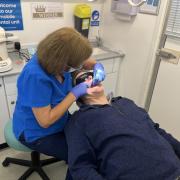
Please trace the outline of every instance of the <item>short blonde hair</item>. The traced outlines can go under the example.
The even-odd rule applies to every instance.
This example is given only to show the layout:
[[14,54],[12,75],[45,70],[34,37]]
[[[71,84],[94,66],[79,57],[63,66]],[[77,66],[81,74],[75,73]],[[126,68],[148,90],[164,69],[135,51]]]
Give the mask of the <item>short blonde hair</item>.
[[44,39],[39,43],[37,50],[38,61],[45,71],[50,74],[57,75],[63,72],[64,69],[67,65],[75,68],[82,64],[83,62],[91,56],[92,52],[92,48],[88,39],[83,36],[74,29],[68,27],[64,27],[50,34]]

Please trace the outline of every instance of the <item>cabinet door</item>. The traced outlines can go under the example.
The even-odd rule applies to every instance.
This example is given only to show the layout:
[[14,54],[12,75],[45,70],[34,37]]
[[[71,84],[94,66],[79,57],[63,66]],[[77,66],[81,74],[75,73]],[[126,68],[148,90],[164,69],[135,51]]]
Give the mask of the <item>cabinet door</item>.
[[4,84],[7,97],[7,103],[9,112],[10,118],[12,118],[16,102],[17,96],[17,89],[16,85],[17,83],[17,79],[19,75],[14,75],[10,76],[4,77]]
[[103,83],[105,90],[105,94],[107,95],[112,92],[113,92],[114,96],[116,96],[116,92],[117,82],[117,75],[119,74],[115,73],[109,73],[111,74],[107,74],[106,77],[105,81]]
[[10,95],[12,96],[7,96],[8,107],[10,116],[11,119],[13,117],[13,113],[15,108],[17,97],[17,95]]
[[4,127],[6,123],[9,119],[8,109],[7,104],[6,97],[5,93],[4,86],[2,78],[0,78],[0,144],[5,143],[4,136]]
[[113,72],[119,72],[120,65],[122,61],[120,58],[114,58],[113,68]]
[[103,64],[106,74],[112,73],[113,72],[114,60],[115,59],[110,59],[106,60],[103,60],[97,61]]
[[4,82],[6,93],[8,96],[12,95],[17,94],[17,87],[16,87],[18,75],[14,75],[10,76],[4,77]]

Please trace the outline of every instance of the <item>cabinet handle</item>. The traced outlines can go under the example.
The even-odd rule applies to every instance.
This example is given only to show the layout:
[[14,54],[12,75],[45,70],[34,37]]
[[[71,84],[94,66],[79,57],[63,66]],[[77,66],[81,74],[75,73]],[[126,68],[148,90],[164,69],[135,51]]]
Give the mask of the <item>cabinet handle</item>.
[[15,101],[11,101],[12,106],[14,103],[15,105]]

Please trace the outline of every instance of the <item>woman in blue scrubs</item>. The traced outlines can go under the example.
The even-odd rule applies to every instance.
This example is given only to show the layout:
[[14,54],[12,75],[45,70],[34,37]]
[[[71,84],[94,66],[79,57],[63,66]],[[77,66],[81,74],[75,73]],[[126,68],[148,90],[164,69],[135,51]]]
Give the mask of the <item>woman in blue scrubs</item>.
[[94,68],[94,70],[97,74],[96,83],[103,80],[105,76],[104,70],[102,65],[90,59],[92,52],[92,48],[88,40],[72,28],[62,28],[49,35],[38,44],[37,52],[26,65],[20,75],[17,82],[18,94],[17,101],[13,117],[13,130],[16,137],[21,143],[34,150],[44,154],[58,158],[67,162],[67,145],[64,133],[64,128],[68,119],[68,109],[76,99],[86,94],[88,89],[88,84],[82,83],[72,88],[72,83],[71,72],[82,68],[89,69]]

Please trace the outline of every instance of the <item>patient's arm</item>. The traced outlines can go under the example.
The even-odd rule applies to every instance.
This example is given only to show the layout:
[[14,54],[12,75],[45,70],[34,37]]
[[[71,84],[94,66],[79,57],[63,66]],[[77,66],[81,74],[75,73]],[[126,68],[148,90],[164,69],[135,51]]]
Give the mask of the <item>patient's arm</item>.
[[164,130],[159,127],[159,124],[153,122],[153,121],[149,116],[147,112],[142,108],[137,106],[134,102],[130,100],[125,98],[117,97],[118,98],[114,98],[114,102],[115,100],[117,105],[118,106],[122,109],[124,107],[128,107],[128,113],[131,112],[131,113],[133,112],[134,113],[133,116],[136,116],[136,113],[141,113],[141,116],[145,117],[142,119],[150,121],[159,134],[163,137],[170,143],[174,150],[176,154],[179,158],[180,160],[180,142],[174,138],[171,134],[169,134]]
[[160,128],[159,125],[160,124],[154,123],[154,126],[155,128],[161,136],[162,136],[170,143],[174,150],[176,154],[179,158],[180,160],[180,142],[176,139],[170,134],[165,131],[165,130]]
[[65,130],[66,137],[68,145],[68,163],[71,174],[73,178],[73,179],[84,180],[106,180],[97,172],[96,157],[94,151],[86,136],[83,132],[81,128],[79,127],[78,126],[74,120],[70,120]]
[[145,111],[143,112],[145,113],[148,120],[152,123],[153,123],[154,128],[156,129],[158,133],[170,143],[179,159],[180,159],[180,142],[176,139],[170,134],[165,131],[164,129],[160,128],[158,123],[156,123],[152,120],[148,114],[144,109],[140,108],[141,111]]

